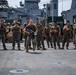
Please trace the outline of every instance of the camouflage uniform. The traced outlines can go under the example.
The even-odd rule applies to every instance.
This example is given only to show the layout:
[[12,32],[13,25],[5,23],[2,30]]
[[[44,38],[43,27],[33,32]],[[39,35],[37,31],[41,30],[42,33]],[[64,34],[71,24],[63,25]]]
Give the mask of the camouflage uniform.
[[76,22],[73,26],[73,42],[75,46],[75,50],[76,48]]
[[[51,48],[53,48],[52,42],[50,34],[50,27],[46,27],[48,28],[45,28],[45,31],[46,39],[48,47],[49,49],[50,46],[51,44]],[[49,42],[50,44],[49,46]]]
[[68,28],[68,30],[63,28],[63,39],[62,44],[62,48],[63,50],[66,42],[66,49],[68,49],[69,45],[69,40],[71,36],[71,30],[70,26],[66,25],[64,27]]
[[5,40],[5,36],[6,30],[4,24],[0,25],[0,39],[2,39],[3,46],[4,50],[8,50],[6,49]]
[[[20,49],[20,39],[21,35],[20,26],[21,25],[18,21],[17,23],[13,23],[13,27],[14,26],[12,29],[13,33],[13,41],[12,39],[13,45],[13,49],[15,49],[15,42],[17,42],[19,51]],[[16,25],[16,26],[15,27],[15,25]]]
[[52,25],[51,28],[51,36],[53,40],[54,45],[54,49],[56,49],[56,41],[59,49],[60,49],[60,35],[59,37],[60,30],[60,28],[57,24],[56,26]]
[[37,49],[39,50],[42,44],[43,51],[44,50],[46,50],[44,44],[44,40],[43,36],[44,32],[43,34],[44,30],[41,24],[36,24],[37,36]]
[[[25,38],[25,42],[24,46],[26,47],[26,45],[27,33],[25,33],[24,38]],[[30,38],[29,42],[30,40],[29,44],[29,48],[32,49],[31,46],[31,36]],[[29,24],[28,23],[24,23],[24,28],[27,28],[25,27]]]
[[[29,46],[31,42],[33,46],[33,50],[35,50],[34,47],[35,44],[36,46],[36,41],[34,33],[36,32],[36,28],[35,25],[29,25],[27,26],[26,27],[26,32],[30,32],[28,33],[30,34],[26,33],[28,38],[29,35],[29,41],[25,40],[27,41],[26,44],[28,43]],[[28,52],[27,50],[26,52]]]

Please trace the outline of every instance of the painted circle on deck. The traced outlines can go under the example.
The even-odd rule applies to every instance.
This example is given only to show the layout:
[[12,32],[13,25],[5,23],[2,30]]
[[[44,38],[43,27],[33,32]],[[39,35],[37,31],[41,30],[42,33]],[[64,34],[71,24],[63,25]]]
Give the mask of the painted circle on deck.
[[29,70],[18,69],[16,70],[10,70],[10,73],[15,74],[24,74],[29,72]]

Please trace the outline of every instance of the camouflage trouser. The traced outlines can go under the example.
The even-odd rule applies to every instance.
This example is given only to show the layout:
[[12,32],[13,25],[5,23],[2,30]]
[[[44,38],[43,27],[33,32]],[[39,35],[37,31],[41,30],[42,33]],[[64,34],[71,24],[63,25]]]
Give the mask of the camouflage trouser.
[[63,49],[65,45],[66,42],[66,46],[68,49],[69,45],[69,42],[70,36],[68,35],[63,35],[62,46]]
[[[47,36],[46,39],[48,47],[50,47],[51,44],[51,47],[53,47],[52,42],[52,38],[49,36]],[[50,42],[50,45],[49,44]]]
[[[26,48],[26,44],[27,36],[26,33],[24,39],[25,37],[25,41],[24,45]],[[31,47],[31,35],[29,38],[29,47]]]
[[18,46],[18,49],[20,49],[20,36],[21,36],[20,32],[16,33],[17,32],[13,33],[13,41],[12,39],[13,43],[12,45],[14,49],[15,46],[15,42],[17,42]]
[[25,33],[24,37],[25,41],[24,43],[24,47],[26,47],[26,43],[27,35]]
[[2,39],[3,48],[6,49],[5,40],[5,35],[0,35],[0,39]]
[[39,50],[42,44],[42,46],[43,50],[45,48],[44,43],[44,37],[43,39],[42,35],[37,35],[37,39],[36,37],[37,41],[37,47]]
[[33,50],[35,50],[36,46],[36,37],[32,38],[32,35],[28,35],[26,39],[26,43],[25,41],[26,45],[26,52],[28,52],[30,43],[32,42]]
[[74,34],[73,38],[73,42],[75,46],[76,49],[76,34]]
[[55,50],[56,48],[56,42],[58,46],[59,49],[60,47],[60,39],[58,35],[53,35],[52,37],[54,45]]

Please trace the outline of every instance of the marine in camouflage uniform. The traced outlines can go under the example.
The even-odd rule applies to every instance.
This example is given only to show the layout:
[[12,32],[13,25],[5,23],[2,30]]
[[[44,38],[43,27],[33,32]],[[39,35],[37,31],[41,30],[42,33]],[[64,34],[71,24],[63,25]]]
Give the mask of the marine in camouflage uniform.
[[4,19],[0,18],[0,39],[2,39],[2,42],[4,50],[7,50],[5,43],[5,36],[6,30],[5,26],[3,22],[3,20]]
[[[27,16],[26,22],[24,24],[24,30],[26,27],[29,23],[30,20]],[[27,33],[24,34],[25,41],[24,45],[26,49],[26,45]],[[31,44],[31,36],[30,38],[29,49],[32,49]]]
[[76,22],[73,26],[73,43],[75,46],[74,50],[75,48],[76,50]]
[[66,24],[63,28],[63,39],[62,44],[62,48],[63,50],[66,42],[66,49],[68,49],[69,45],[69,41],[71,37],[71,31],[70,22],[68,20]]
[[49,48],[50,48],[50,44],[52,49],[53,47],[52,42],[50,34],[50,27],[47,23],[45,30],[46,39],[48,47]]
[[13,38],[12,43],[13,41],[12,47],[13,45],[13,50],[15,49],[15,45],[16,41],[18,45],[18,50],[22,50],[20,48],[20,43],[21,31],[20,32],[21,29],[20,24],[21,26],[20,21],[19,23],[17,18],[15,18],[13,25],[12,23],[13,27],[12,25]]
[[[32,47],[33,51],[35,51],[36,43],[36,34],[35,36],[36,31],[36,27],[33,22],[34,21],[30,20],[29,23],[25,28],[25,33],[27,34],[27,38],[25,44],[26,42],[26,52],[28,52],[28,49],[27,49],[29,45],[29,43],[33,43],[32,44],[33,49]],[[30,42],[30,40],[31,40],[31,41]]]
[[37,49],[40,50],[41,44],[44,51],[45,50],[46,50],[44,43],[44,37],[43,39],[44,31],[43,26],[41,24],[38,18],[36,18],[36,27],[37,39]]
[[52,26],[51,27],[51,36],[53,41],[54,47],[55,50],[56,48],[56,43],[57,43],[59,50],[60,48],[60,36],[61,32],[59,24],[58,26],[56,21],[54,21]]

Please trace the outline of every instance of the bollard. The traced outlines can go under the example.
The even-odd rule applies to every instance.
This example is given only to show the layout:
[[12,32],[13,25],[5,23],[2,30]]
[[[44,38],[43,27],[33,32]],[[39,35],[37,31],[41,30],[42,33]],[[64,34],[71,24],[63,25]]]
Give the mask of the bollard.
[[12,70],[10,71],[10,75],[24,75],[30,71],[27,70],[19,69],[17,70]]

